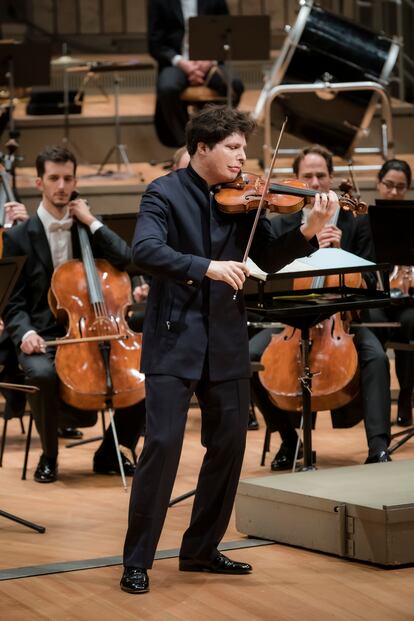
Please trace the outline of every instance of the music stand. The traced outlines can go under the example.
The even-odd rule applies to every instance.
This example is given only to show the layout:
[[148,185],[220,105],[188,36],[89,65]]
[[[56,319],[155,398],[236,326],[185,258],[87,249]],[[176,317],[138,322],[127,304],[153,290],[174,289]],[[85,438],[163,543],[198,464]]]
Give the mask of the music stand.
[[[12,257],[0,259],[0,316],[2,315],[19,276],[24,263],[26,259],[25,257]],[[46,531],[45,527],[41,526],[0,509],[0,515],[34,530],[40,533],[44,533]]]
[[[50,81],[50,68],[51,48],[49,44],[41,43],[12,43],[0,44],[0,84],[8,85],[9,95],[9,130],[10,138],[16,138],[19,132],[16,132],[13,112],[14,108],[14,91],[15,87],[23,87],[42,86],[49,85]],[[33,62],[29,62],[31,58]]]
[[[369,207],[369,217],[376,257],[381,261],[385,260],[394,265],[414,265],[414,247],[412,231],[414,230],[414,200],[394,200],[376,199],[375,205]],[[391,439],[402,438],[389,448],[390,455],[408,441],[414,434],[414,426],[391,435]],[[387,346],[395,349],[414,353],[414,340],[407,343],[395,341],[388,341]]]
[[268,60],[270,47],[270,17],[266,15],[239,15],[235,16],[223,15],[203,15],[189,18],[189,58],[193,60],[213,60],[225,63],[227,68],[227,105],[231,108],[231,94],[232,76],[231,63],[236,60]]
[[[389,265],[379,265],[360,259],[360,266],[357,262],[351,267],[317,267],[303,271],[294,271],[298,262],[293,262],[292,269],[288,266],[276,274],[267,274],[267,281],[277,280],[289,283],[291,279],[312,276],[326,276],[332,274],[339,274],[339,286],[294,291],[287,289],[265,293],[265,281],[259,281],[259,296],[254,296],[253,302],[246,296],[246,308],[265,317],[267,321],[278,321],[301,330],[301,343],[303,374],[299,379],[301,387],[303,428],[303,470],[313,470],[312,435],[312,408],[311,404],[312,382],[312,371],[309,365],[310,343],[309,338],[310,328],[338,312],[390,305],[387,271]],[[343,276],[348,273],[379,271],[384,271],[384,290],[380,291],[347,287]],[[315,254],[300,260],[304,263],[310,264]],[[350,253],[344,253],[358,258]]]

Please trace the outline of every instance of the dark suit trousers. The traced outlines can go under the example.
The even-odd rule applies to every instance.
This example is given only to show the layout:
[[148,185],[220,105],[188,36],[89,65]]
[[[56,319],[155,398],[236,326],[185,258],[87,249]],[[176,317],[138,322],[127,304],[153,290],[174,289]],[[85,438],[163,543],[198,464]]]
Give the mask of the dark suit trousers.
[[[80,410],[64,403],[59,397],[58,379],[54,364],[54,352],[49,351],[45,354],[38,354],[28,355],[19,353],[19,361],[26,378],[26,382],[39,387],[40,391],[28,395],[29,402],[40,438],[43,452],[48,458],[55,458],[58,453],[58,439],[57,430],[59,426],[71,426],[84,427],[93,426],[97,419],[97,412],[93,410]],[[145,405],[143,400],[141,403],[131,407],[117,410],[114,417],[119,443],[130,448],[134,448],[144,425],[145,411]],[[98,451],[103,451],[111,459],[114,448],[112,430],[108,427],[101,446]]]
[[[163,68],[158,75],[157,88],[157,95],[155,115],[155,126],[158,137],[161,143],[168,147],[177,148],[182,146],[186,143],[185,128],[189,118],[187,108],[187,104],[180,99],[180,94],[189,85],[186,74],[179,68],[172,66]],[[220,76],[214,76],[208,86],[218,91],[220,95],[226,96],[226,84]],[[237,78],[233,78],[232,85],[234,96],[233,103],[237,106],[244,88],[242,82]],[[225,76],[225,69],[220,68]]]
[[144,445],[133,480],[129,512],[129,524],[124,547],[124,566],[151,568],[168,507],[180,458],[187,415],[191,397],[194,392],[198,396],[202,420],[201,440],[206,451],[199,475],[193,507],[190,525],[183,537],[180,557],[208,561],[216,554],[218,545],[226,530],[231,514],[243,459],[248,418],[249,394],[249,379],[220,382],[210,382],[204,379],[197,382],[167,375],[146,375],[147,426]]

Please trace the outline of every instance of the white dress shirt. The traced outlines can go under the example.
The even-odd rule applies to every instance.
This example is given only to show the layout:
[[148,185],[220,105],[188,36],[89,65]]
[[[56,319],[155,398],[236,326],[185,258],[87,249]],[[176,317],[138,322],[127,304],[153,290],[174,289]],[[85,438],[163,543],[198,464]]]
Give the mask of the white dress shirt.
[[198,13],[197,8],[197,0],[181,0],[181,4],[184,20],[185,27],[185,31],[182,49],[182,53],[173,57],[172,62],[175,67],[182,58],[188,60],[189,56],[188,20],[191,17],[197,16]]

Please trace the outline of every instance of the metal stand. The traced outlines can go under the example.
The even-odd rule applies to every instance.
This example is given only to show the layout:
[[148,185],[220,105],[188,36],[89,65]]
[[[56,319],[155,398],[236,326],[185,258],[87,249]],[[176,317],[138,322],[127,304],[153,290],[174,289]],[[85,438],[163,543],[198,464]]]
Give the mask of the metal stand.
[[[402,438],[394,444],[390,446],[388,450],[389,454],[392,454],[413,437],[414,437],[414,427],[409,427],[409,428],[391,435],[391,440],[398,438]],[[414,341],[410,341],[409,343],[393,342],[387,341],[387,347],[400,350],[414,352]]]
[[32,522],[28,521],[13,514],[8,513],[2,510],[0,510],[0,516],[4,517],[8,519],[16,522],[36,531],[40,533],[45,533],[46,529],[45,527],[36,524]]
[[195,495],[196,490],[194,489],[190,491],[173,499],[169,502],[168,507],[171,507],[179,502],[188,498],[194,495]]
[[115,73],[113,78],[114,92],[115,120],[115,144],[110,148],[100,166],[97,173],[99,175],[106,174],[102,171],[114,152],[116,155],[116,159],[118,174],[120,171],[121,164],[125,165],[127,171],[126,175],[131,176],[133,174],[130,167],[130,163],[127,154],[127,149],[126,145],[121,143],[121,129],[119,107],[120,83],[119,75]]
[[[273,102],[278,96],[290,93],[312,93],[325,92],[334,94],[338,92],[363,91],[372,91],[380,96],[382,107],[382,111],[383,117],[381,125],[381,138],[382,148],[366,148],[362,149],[363,153],[379,153],[386,159],[394,157],[394,146],[393,137],[391,104],[390,99],[385,89],[381,84],[372,81],[352,82],[335,83],[322,81],[314,84],[283,84],[274,87],[266,94],[264,120],[264,142],[263,149],[265,170],[269,167],[273,150],[271,143],[271,106]],[[367,130],[371,121],[373,114],[373,110],[367,110],[360,127],[358,129],[356,138]],[[292,154],[292,149],[284,150],[280,148],[279,155]],[[354,170],[358,170],[358,166],[354,166]],[[278,173],[286,171],[278,169]],[[368,170],[367,165],[363,169]],[[358,152],[357,148],[354,152]]]

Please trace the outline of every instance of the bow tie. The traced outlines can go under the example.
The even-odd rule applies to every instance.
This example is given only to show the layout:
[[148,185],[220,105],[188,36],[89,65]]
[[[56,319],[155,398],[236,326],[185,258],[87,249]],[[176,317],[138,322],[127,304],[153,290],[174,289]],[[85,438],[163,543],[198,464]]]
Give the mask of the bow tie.
[[71,219],[66,219],[60,222],[58,221],[54,221],[50,223],[48,228],[49,232],[53,232],[66,230],[70,230],[72,226],[73,222],[74,221],[70,218]]

